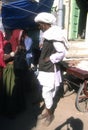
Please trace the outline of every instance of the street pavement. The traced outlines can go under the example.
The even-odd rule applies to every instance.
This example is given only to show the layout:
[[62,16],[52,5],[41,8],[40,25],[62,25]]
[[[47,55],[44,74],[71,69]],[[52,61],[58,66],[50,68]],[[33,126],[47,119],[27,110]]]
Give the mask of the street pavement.
[[43,129],[48,130],[88,130],[88,113],[83,113],[78,111],[75,106],[75,101],[77,94],[78,93],[75,93],[67,97],[61,98],[62,99],[58,102],[57,107],[55,111],[55,118],[51,124],[49,125],[51,126],[45,127],[43,124],[44,119],[43,121],[39,121],[37,126],[33,129],[31,130],[45,130]]

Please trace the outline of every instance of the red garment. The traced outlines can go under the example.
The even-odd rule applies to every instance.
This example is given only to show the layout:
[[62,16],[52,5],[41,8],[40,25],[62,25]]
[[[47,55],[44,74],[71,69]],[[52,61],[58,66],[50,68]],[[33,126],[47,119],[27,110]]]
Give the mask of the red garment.
[[0,67],[4,67],[5,65],[3,58],[4,54],[3,48],[4,44],[4,37],[2,32],[0,30]]
[[15,31],[14,29],[11,37],[10,42],[12,45],[12,51],[15,51],[17,46],[18,46],[18,45],[20,41],[20,39],[22,35],[23,30],[19,29],[15,29]]

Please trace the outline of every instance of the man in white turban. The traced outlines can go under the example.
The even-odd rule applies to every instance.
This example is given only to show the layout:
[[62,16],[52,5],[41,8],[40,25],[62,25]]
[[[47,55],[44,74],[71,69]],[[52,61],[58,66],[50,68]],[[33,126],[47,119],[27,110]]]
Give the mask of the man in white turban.
[[45,119],[44,124],[47,126],[51,123],[54,118],[54,113],[52,112],[53,100],[62,80],[61,73],[60,69],[59,62],[62,61],[65,56],[67,48],[68,48],[68,43],[67,45],[66,39],[63,33],[62,29],[55,25],[56,19],[54,15],[50,13],[44,12],[40,13],[34,18],[35,22],[39,24],[39,28],[43,31],[43,38],[44,40],[42,49],[41,54],[39,61],[39,72],[38,79],[40,83],[43,87],[42,88],[42,95],[44,99],[46,109],[46,113],[40,115],[39,118],[40,119],[46,118]]

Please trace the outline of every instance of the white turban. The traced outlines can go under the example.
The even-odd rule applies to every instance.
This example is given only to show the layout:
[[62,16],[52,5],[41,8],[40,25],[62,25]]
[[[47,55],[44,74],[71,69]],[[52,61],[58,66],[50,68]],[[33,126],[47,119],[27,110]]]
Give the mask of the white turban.
[[45,12],[41,12],[43,13],[39,13],[35,18],[34,21],[36,22],[40,22],[52,24],[55,24],[56,20],[55,16],[53,14]]

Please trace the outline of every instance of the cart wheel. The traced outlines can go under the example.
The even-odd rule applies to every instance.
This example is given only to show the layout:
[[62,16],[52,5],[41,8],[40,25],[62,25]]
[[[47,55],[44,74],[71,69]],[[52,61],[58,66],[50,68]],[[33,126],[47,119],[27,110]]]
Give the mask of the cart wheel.
[[64,89],[64,97],[69,96],[75,92],[75,90],[73,89],[68,81],[64,81],[64,87],[63,85]]
[[[78,91],[78,92],[75,103],[77,109],[81,112],[88,112],[88,96],[86,95],[85,94],[84,87],[85,83],[81,84],[80,83],[80,87]],[[86,82],[86,89],[88,93],[88,82]]]

